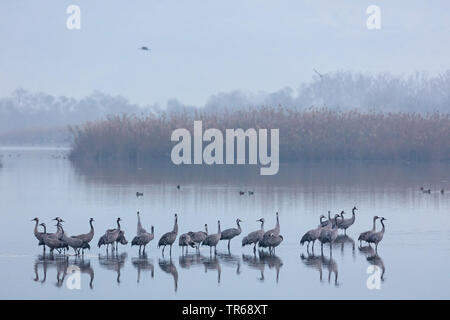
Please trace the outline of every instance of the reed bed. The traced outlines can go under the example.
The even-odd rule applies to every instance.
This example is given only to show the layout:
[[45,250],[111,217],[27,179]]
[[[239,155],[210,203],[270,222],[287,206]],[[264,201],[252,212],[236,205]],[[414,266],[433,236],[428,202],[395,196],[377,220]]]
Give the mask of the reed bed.
[[104,120],[86,123],[82,126],[69,128],[74,138],[70,158],[75,161],[85,160],[104,161],[142,161],[160,158],[168,158],[174,143],[169,139],[173,130],[179,128],[186,128],[192,132],[194,120],[203,120],[203,130],[210,128],[218,128],[224,133],[226,129],[271,128],[280,128],[280,161],[285,162],[311,160],[402,160],[417,161],[450,160],[450,115],[439,113],[425,115],[416,113],[383,113],[352,111],[339,111],[312,108],[300,111],[279,107],[262,107],[243,110],[215,112],[196,109],[195,112],[170,112],[154,113],[143,116],[111,116]]

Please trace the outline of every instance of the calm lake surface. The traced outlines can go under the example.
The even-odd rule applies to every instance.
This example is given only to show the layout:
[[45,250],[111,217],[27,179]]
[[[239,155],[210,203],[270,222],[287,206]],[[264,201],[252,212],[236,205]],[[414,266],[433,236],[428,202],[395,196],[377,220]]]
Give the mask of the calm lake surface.
[[[5,299],[236,299],[316,299],[325,298],[390,299],[397,298],[450,299],[450,278],[447,273],[450,262],[450,165],[446,163],[419,164],[353,163],[331,164],[283,164],[278,175],[270,177],[259,176],[259,168],[243,167],[179,167],[155,165],[150,168],[124,169],[115,168],[99,169],[93,166],[75,167],[64,157],[69,150],[54,148],[4,148],[0,149],[3,165],[0,169],[0,211],[1,221],[0,244],[0,298]],[[206,222],[211,233],[215,233],[219,218],[223,228],[234,227],[236,218],[242,219],[243,234],[231,241],[231,254],[227,251],[226,242],[220,242],[217,257],[209,256],[209,248],[203,247],[199,256],[192,248],[184,258],[178,246],[174,246],[171,259],[167,249],[164,259],[156,246],[159,236],[173,228],[173,214],[178,212],[180,233],[201,230]],[[31,219],[38,216],[52,232],[56,229],[52,221],[58,215],[65,220],[65,231],[71,235],[89,232],[88,218],[93,217],[96,234],[84,259],[58,256],[44,258],[33,234],[34,223]],[[350,218],[352,206],[358,207],[355,223],[333,248],[332,257],[327,245],[322,256],[316,242],[315,255],[308,255],[306,248],[299,245],[300,236],[318,225],[320,215],[330,210],[333,214],[345,210]],[[123,218],[122,226],[130,243],[135,234],[138,209],[145,228],[155,225],[155,238],[147,248],[147,257],[138,257],[138,247],[120,246],[118,256],[106,255],[104,247],[97,249],[97,241],[106,229],[115,227],[116,217]],[[273,255],[258,252],[254,255],[251,247],[240,247],[242,236],[260,227],[256,220],[262,217],[266,220],[266,230],[275,226],[275,211],[280,213],[281,233],[285,239]],[[360,232],[371,229],[373,215],[386,216],[386,233],[375,258],[373,250],[359,247],[357,239]],[[81,287],[70,291],[71,271],[75,265],[81,272]],[[379,289],[368,290],[367,280],[381,277]],[[431,194],[424,194],[418,189],[422,186],[433,189]],[[239,195],[240,190],[254,190],[254,195]],[[143,197],[136,198],[136,191],[145,193]]]

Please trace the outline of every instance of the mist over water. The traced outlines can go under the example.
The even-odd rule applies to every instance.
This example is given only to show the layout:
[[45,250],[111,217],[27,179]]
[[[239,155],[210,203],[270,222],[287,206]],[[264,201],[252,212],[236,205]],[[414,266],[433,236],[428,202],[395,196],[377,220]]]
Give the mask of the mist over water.
[[393,75],[387,73],[369,74],[340,71],[324,73],[321,77],[315,76],[308,82],[299,83],[297,88],[286,87],[269,92],[265,91],[253,92],[238,89],[227,92],[218,92],[208,97],[203,105],[191,105],[174,98],[161,105],[152,101],[144,105],[132,104],[126,97],[95,91],[90,95],[79,98],[64,96],[56,96],[46,92],[31,92],[22,88],[18,88],[8,96],[0,97],[0,142],[10,144],[37,143],[70,144],[71,138],[68,126],[82,125],[87,121],[102,120],[110,116],[127,114],[138,116],[161,113],[194,115],[201,111],[220,114],[232,111],[257,109],[281,106],[288,110],[306,110],[312,107],[337,111],[356,110],[362,112],[396,112],[429,114],[435,112],[450,113],[450,71],[446,70],[436,75],[430,75],[425,72],[416,72],[407,76]]
[[[450,190],[449,163],[408,163],[368,162],[282,164],[278,176],[261,177],[257,169],[248,166],[214,167],[178,167],[171,165],[124,167],[73,166],[65,157],[69,150],[54,148],[4,148],[0,150],[3,166],[0,170],[0,213],[4,230],[0,235],[0,279],[2,286],[0,297],[5,299],[20,298],[173,298],[177,299],[320,298],[448,298],[447,268],[450,250],[450,192],[440,193],[441,189]],[[231,241],[231,253],[227,253],[226,242],[219,243],[217,257],[209,256],[209,248],[203,247],[199,256],[191,249],[185,257],[175,245],[170,259],[167,250],[164,259],[155,245],[162,234],[173,228],[173,213],[178,213],[180,233],[201,230],[206,222],[211,233],[216,232],[217,219],[221,220],[222,228],[234,227],[236,218],[242,219],[242,235]],[[50,219],[59,216],[66,220],[65,229],[70,235],[89,231],[88,218],[94,217],[95,236],[83,260],[72,256],[42,259],[42,250],[33,234],[34,223],[29,221],[36,216],[45,222],[52,233],[56,229]],[[313,256],[298,244],[303,233],[317,226],[320,216],[330,210],[333,214],[345,209],[348,218],[354,205],[358,207],[355,224],[347,231],[348,237],[341,236],[333,246],[332,257],[327,244],[322,256],[317,242]],[[120,246],[118,255],[106,255],[104,246],[99,250],[95,244],[105,230],[115,226],[116,217],[122,217],[126,237],[130,241],[135,236],[138,209],[145,228],[155,225],[155,238],[147,248],[147,257],[139,257],[137,247]],[[276,210],[280,213],[281,234],[285,238],[273,256],[258,252],[254,256],[251,247],[240,247],[242,236],[259,228],[257,220],[262,217],[266,220],[265,230],[274,227]],[[370,229],[373,215],[386,216],[386,234],[378,249],[378,257],[374,257],[373,248],[359,248],[357,239],[360,232]],[[76,265],[81,272],[81,290],[67,289],[68,269]],[[367,288],[370,266],[377,266],[382,275],[381,290]],[[431,194],[424,194],[418,189],[423,186],[432,190]],[[239,195],[239,190],[254,191],[254,195]],[[145,193],[143,197],[136,198],[136,191]]]

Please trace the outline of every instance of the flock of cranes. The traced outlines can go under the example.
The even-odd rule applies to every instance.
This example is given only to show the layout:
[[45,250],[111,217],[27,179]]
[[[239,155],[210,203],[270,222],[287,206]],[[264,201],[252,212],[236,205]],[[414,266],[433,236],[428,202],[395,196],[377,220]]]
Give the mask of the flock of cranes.
[[[57,230],[53,233],[47,233],[46,223],[39,223],[38,217],[31,220],[35,221],[34,234],[45,255],[46,246],[50,249],[50,255],[56,250],[60,253],[65,253],[72,247],[75,256],[84,255],[84,249],[91,249],[90,244],[94,236],[93,218],[89,218],[90,231],[84,234],[69,236],[64,230],[63,224],[64,220],[59,217],[53,219],[56,223]],[[355,223],[357,207],[353,207],[351,218],[344,218],[344,211],[332,217],[329,210],[327,220],[324,215],[320,215],[320,223],[317,227],[306,232],[299,241],[301,245],[307,244],[307,252],[311,244],[313,252],[316,239],[321,243],[321,250],[322,254],[324,244],[329,244],[331,253],[333,243],[338,236],[338,230],[342,229],[345,235],[348,228]],[[208,233],[208,224],[204,224],[205,230],[197,231],[191,231],[181,234],[178,238],[178,244],[182,250],[182,254],[187,253],[189,247],[195,248],[196,252],[200,251],[200,246],[209,246],[211,256],[213,247],[215,256],[217,252],[217,246],[221,240],[227,241],[227,247],[229,252],[231,240],[242,234],[241,219],[236,219],[236,228],[221,230],[220,219],[217,223],[217,233]],[[264,229],[265,218],[256,220],[262,224],[259,229],[248,234],[242,238],[242,246],[253,245],[254,254],[257,246],[262,249],[267,248],[271,254],[275,254],[275,248],[282,243],[283,237],[280,233],[280,224],[278,211],[276,213],[276,223],[274,228],[266,231]],[[125,233],[120,224],[121,218],[116,219],[117,228],[107,229],[98,241],[98,248],[105,244],[107,253],[109,249],[113,252],[117,252],[119,244],[128,245]],[[358,239],[360,243],[364,241],[369,244],[374,244],[376,253],[385,231],[384,217],[374,216],[373,221],[373,226],[371,230],[361,233]],[[137,228],[136,235],[131,242],[131,246],[139,246],[139,252],[145,254],[146,246],[155,238],[154,225],[149,232],[142,226],[140,212],[137,212]],[[162,248],[162,254],[164,257],[164,249],[169,246],[170,254],[178,235],[178,215],[174,214],[174,225],[172,230],[163,234],[158,242],[158,248]],[[382,226],[381,231],[376,231],[376,222],[379,218]],[[38,230],[39,224],[43,228],[42,232]]]
[[[344,235],[346,235],[346,230],[353,225],[356,219],[356,213],[357,207],[352,207],[352,214],[351,218],[345,219],[344,216],[345,212],[342,210],[340,214],[336,214],[332,219],[330,211],[328,211],[328,220],[323,221],[326,217],[323,215],[320,216],[320,223],[317,227],[306,232],[302,237],[300,241],[301,246],[307,243],[307,250],[309,253],[309,247],[312,242],[312,250],[314,250],[314,244],[317,239],[321,244],[321,252],[323,252],[323,245],[329,243],[331,252],[332,248],[332,244],[338,236],[338,230],[340,229],[344,230]],[[363,232],[359,235],[358,240],[361,244],[363,240],[370,245],[375,243],[375,252],[377,252],[378,245],[383,238],[385,230],[384,221],[388,219],[382,217],[374,216],[373,221],[373,226],[371,230]],[[381,231],[376,231],[376,219],[380,219],[382,227]]]

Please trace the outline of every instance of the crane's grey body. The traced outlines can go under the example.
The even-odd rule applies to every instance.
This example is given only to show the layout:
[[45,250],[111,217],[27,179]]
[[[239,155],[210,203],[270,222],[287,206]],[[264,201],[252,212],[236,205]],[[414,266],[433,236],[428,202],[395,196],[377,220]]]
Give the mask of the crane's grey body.
[[382,225],[382,229],[381,231],[372,233],[368,238],[367,241],[370,245],[370,243],[374,243],[375,245],[375,251],[377,254],[377,248],[379,243],[383,238],[385,232],[385,228],[384,221],[386,220],[388,220],[383,217],[381,217],[380,221]]
[[217,251],[216,248],[219,241],[220,241],[221,235],[220,220],[218,220],[218,232],[215,234],[208,235],[202,243],[202,246],[206,246],[205,245],[210,247],[210,256],[211,254],[212,247],[214,247],[214,251],[216,255]]
[[79,238],[73,237],[69,237],[65,232],[62,226],[61,225],[62,233],[61,240],[67,243],[68,246],[72,248],[77,256],[79,255],[79,250],[88,248],[88,243],[87,243],[83,240]]
[[274,253],[275,253],[275,248],[280,245],[283,240],[284,239],[282,235],[269,234],[271,235],[267,236],[265,235],[262,240],[258,242],[259,247],[264,248],[269,248],[269,252]]
[[197,247],[196,246],[195,242],[192,239],[188,233],[183,233],[179,238],[179,245],[182,249],[182,255],[185,247],[186,249],[186,255],[188,252],[188,247],[190,246],[193,248]]
[[358,238],[358,241],[360,242],[360,246],[362,242],[363,241],[367,242],[368,238],[374,233],[375,233],[376,229],[376,221],[379,217],[378,216],[374,216],[373,219],[373,225],[372,229],[361,233]]
[[[94,236],[94,230],[93,223],[94,219],[90,217],[89,221],[90,227],[90,231],[88,232],[89,233],[72,236],[72,238],[77,238],[83,240],[84,244],[84,246],[80,249],[82,250],[82,254],[84,254],[84,250],[87,249],[89,244],[92,240]],[[89,247],[90,249],[90,246]]]
[[170,254],[171,256],[171,252],[172,246],[176,239],[178,233],[178,229],[177,214],[175,214],[175,220],[173,230],[164,234],[160,239],[158,243],[158,248],[162,246],[163,246],[162,254],[164,255],[164,251],[166,246],[169,245],[170,247]]
[[332,245],[333,241],[337,238],[338,233],[337,218],[340,216],[336,214],[334,218],[335,224],[333,228],[332,223],[321,229],[318,239],[321,243],[321,251],[323,254],[323,246],[326,242],[330,244],[330,254],[332,251]]
[[355,211],[358,209],[355,207],[353,207],[352,212],[352,217],[348,219],[344,219],[343,217],[344,211],[341,212],[341,214],[342,220],[337,223],[339,229],[343,229],[344,230],[344,234],[346,234],[346,230],[352,225],[354,224],[356,216],[355,215]]
[[43,240],[44,244],[50,248],[50,253],[53,254],[54,249],[58,249],[67,248],[67,243],[63,242],[65,241],[60,240],[56,234],[47,234],[46,231],[46,227],[45,223],[41,223],[40,225],[44,228]]
[[206,223],[205,225],[205,231],[192,232],[188,232],[188,234],[196,245],[196,250],[199,250],[199,247],[201,243],[205,240],[208,235],[208,227]]
[[103,236],[99,239],[98,246],[99,247],[101,247],[101,245],[105,245],[107,246],[106,250],[108,250],[109,245],[111,245],[113,251],[114,249],[114,242],[118,239],[120,234],[121,228],[120,224],[121,218],[117,218],[117,226],[119,226],[115,229],[108,229]]
[[143,245],[144,249],[143,247],[143,253],[145,254],[146,245],[151,241],[154,239],[154,228],[155,227],[151,226],[151,233],[149,233],[145,232],[140,234],[133,238],[131,245],[134,246],[134,245],[138,245],[139,247],[139,254],[141,254],[141,249]]
[[256,247],[257,243],[263,239],[264,233],[264,222],[265,222],[264,218],[262,218],[258,220],[257,221],[261,222],[261,226],[260,230],[257,230],[250,233],[242,239],[242,247],[243,247],[247,245],[254,244],[253,250],[254,254],[256,251]]
[[124,230],[120,230],[119,234],[115,242],[116,244],[116,251],[118,247],[118,244],[127,245],[128,243],[128,241],[125,236],[125,232]]
[[309,251],[309,246],[312,241],[312,250],[314,250],[314,244],[317,239],[318,239],[320,234],[323,227],[321,226],[322,224],[322,219],[324,218],[323,214],[320,218],[321,222],[319,226],[317,228],[307,231],[302,237],[299,244],[304,245],[305,242],[307,242],[307,251]]
[[237,228],[230,228],[225,230],[221,232],[221,236],[220,240],[228,240],[228,250],[230,250],[230,241],[235,237],[241,234],[242,230],[240,225],[240,221],[241,222],[243,221],[239,219],[236,220]]

